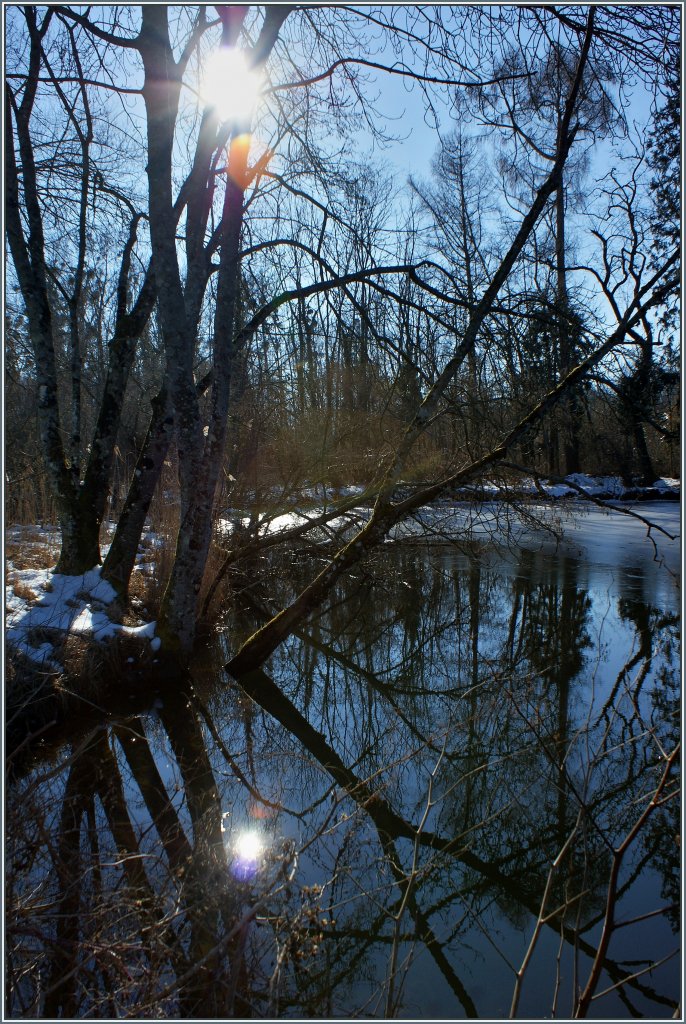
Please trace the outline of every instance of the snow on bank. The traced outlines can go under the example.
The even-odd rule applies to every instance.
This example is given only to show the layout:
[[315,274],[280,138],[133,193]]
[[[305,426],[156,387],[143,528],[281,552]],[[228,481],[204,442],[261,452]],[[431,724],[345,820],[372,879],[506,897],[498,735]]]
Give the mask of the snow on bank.
[[[546,519],[546,503],[551,515],[565,505],[564,499],[573,499],[575,507],[591,506],[587,498],[614,502],[679,501],[680,480],[672,478],[660,478],[648,487],[627,487],[618,476],[591,476],[579,473],[558,480],[524,477],[506,487],[500,482],[487,479],[464,485],[428,506],[419,508],[407,519],[390,530],[389,541],[431,534],[449,534],[457,529],[464,530],[464,506],[473,509],[472,523],[483,532],[484,502],[489,504],[489,530],[501,525],[504,516],[509,530],[524,511],[524,521],[530,498],[536,501],[536,517],[540,520]],[[298,507],[288,512],[260,513],[255,521],[239,508],[226,509],[215,525],[216,534],[224,540],[239,526],[256,529],[257,536],[278,535],[311,523],[313,528],[307,532],[308,540],[320,543],[328,540],[345,541],[368,520],[371,510],[368,502],[362,502],[357,508],[333,517],[325,523],[315,522],[329,511],[336,511],[328,503],[365,493],[361,484],[327,489],[319,485],[287,495],[287,502]],[[409,496],[417,486],[400,481],[396,489],[395,500]],[[519,513],[511,506],[512,501],[526,503]],[[271,495],[278,508],[279,493]]]
[[[593,498],[628,501],[671,499],[678,500],[680,493],[680,479],[663,477],[646,486],[626,485],[619,476],[595,476],[579,473],[556,479],[521,477],[506,484],[501,481],[486,478],[460,486],[447,496],[454,498],[459,497],[492,500],[507,499],[513,497],[547,497],[553,500],[560,498],[583,498],[580,488]],[[365,494],[366,488],[360,484],[333,486],[320,483],[313,486],[306,481],[299,489],[287,490],[276,487],[259,495],[249,490],[243,496],[246,509],[258,502],[266,502],[278,508],[288,505],[303,509],[316,505],[319,511],[341,500]],[[395,495],[409,494],[423,484],[399,481]],[[237,515],[239,510],[233,509],[233,514]],[[230,509],[223,513],[228,516]]]
[[523,497],[544,495],[552,499],[563,498],[583,498],[585,493],[590,497],[617,501],[654,499],[662,497],[676,499],[680,493],[680,480],[672,478],[660,478],[648,486],[626,486],[619,476],[591,476],[577,472],[559,480],[524,478],[508,486],[507,491],[497,482],[486,480],[459,488],[459,493],[466,495],[480,495],[494,501],[509,494]]
[[[51,569],[18,569],[8,560],[6,579],[6,642],[9,648],[20,651],[36,665],[51,670],[60,670],[57,649],[68,634],[100,642],[117,635],[149,641],[153,652],[161,646],[154,621],[128,627],[112,621],[108,609],[117,597],[112,587],[101,578],[99,566],[78,577],[58,575]],[[492,481],[484,481],[417,512],[390,532],[388,541],[421,538],[449,539],[455,535],[496,538],[505,524],[508,540],[529,528],[526,514],[518,524],[519,511],[501,500],[504,490]],[[559,482],[523,480],[509,492],[511,497],[546,497],[552,499],[534,510],[541,524],[552,512],[557,498],[573,498],[584,504],[579,488],[592,497],[611,497],[613,501],[644,500],[650,497],[679,499],[680,480],[661,477],[649,488],[625,488],[618,477],[592,477],[576,473]],[[317,524],[307,531],[307,539],[316,543],[346,540],[369,519],[370,509],[363,504],[355,509]],[[317,492],[313,489],[300,496],[305,508],[272,516],[260,515],[258,531],[261,536],[278,534],[315,520],[325,512],[326,507],[308,507]],[[60,541],[55,527],[7,527],[6,539],[26,550],[36,544],[42,549],[56,550]],[[136,570],[154,575],[163,538],[146,530],[137,559]],[[229,535],[239,523],[250,524],[243,511],[229,509],[214,527],[220,535]],[[339,499],[364,493],[361,485],[351,485],[338,489]],[[328,492],[324,501],[332,500],[334,492]]]
[[156,622],[148,622],[136,627],[120,625],[110,618],[106,609],[116,600],[116,593],[109,583],[101,578],[101,567],[96,567],[79,576],[68,576],[55,573],[53,569],[15,569],[10,561],[6,589],[6,642],[9,648],[19,651],[35,664],[49,670],[59,670],[61,666],[56,654],[56,648],[68,634],[101,642],[116,635],[149,640],[153,652],[159,648],[160,640],[155,634]]
[[604,496],[620,500],[626,489],[620,477],[592,477],[578,473],[567,476],[562,484],[552,484],[544,481],[541,486],[544,492],[553,497],[571,496],[579,494],[578,487],[593,497]]

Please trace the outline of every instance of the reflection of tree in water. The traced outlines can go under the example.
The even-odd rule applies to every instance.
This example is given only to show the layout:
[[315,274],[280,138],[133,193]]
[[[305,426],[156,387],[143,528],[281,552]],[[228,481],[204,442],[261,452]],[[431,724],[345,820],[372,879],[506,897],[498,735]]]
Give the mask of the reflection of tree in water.
[[587,593],[578,587],[578,564],[574,558],[560,556],[558,560],[559,570],[553,583],[535,582],[535,554],[525,550],[521,554],[513,594],[509,641],[511,650],[516,652],[518,660],[524,657],[530,662],[532,670],[557,682],[570,681],[580,672],[583,662],[583,652],[591,643],[587,626],[591,600]]
[[[681,812],[679,800],[673,799],[657,809],[644,840],[645,849],[662,879],[661,895],[669,904],[667,915],[675,933],[680,929],[681,921]],[[674,666],[661,665],[651,694],[653,726],[661,750],[668,752],[675,749],[679,743],[681,732],[681,689],[679,683],[678,630],[680,625],[676,620],[673,624],[674,634],[674,651],[670,642],[667,646],[674,655]],[[676,782],[680,784],[680,761],[676,768]]]
[[[15,1011],[42,999],[44,1016],[118,1015],[127,1007],[165,1006],[164,989],[182,1016],[218,1016],[240,1004],[240,959],[233,959],[240,940],[240,894],[228,883],[217,792],[197,722],[186,712],[181,731],[176,724],[167,729],[183,788],[183,806],[170,798],[140,719],[131,719],[110,730],[96,730],[68,760],[60,815],[53,820],[51,834],[43,833],[55,871],[55,890],[48,883],[40,915],[41,929],[38,933],[53,961],[44,989],[14,982]],[[217,987],[218,965],[227,954],[233,962],[232,970]],[[46,783],[28,789],[33,801],[47,802]],[[179,710],[171,698],[164,713],[169,723]],[[25,827],[36,827],[38,822],[29,820]]]
[[[433,1013],[413,989],[412,964],[422,951],[443,988],[441,1007],[454,1016],[476,1016],[497,1004],[504,1015],[536,920],[562,940],[560,969],[567,979],[576,956],[581,987],[589,974],[602,926],[612,855],[657,784],[658,746],[673,748],[667,696],[639,709],[648,728],[634,728],[627,744],[620,712],[635,665],[592,713],[577,694],[592,633],[589,599],[578,587],[573,563],[564,563],[558,583],[537,580],[533,563],[524,560],[510,582],[472,562],[397,556],[379,577],[370,574],[340,585],[331,606],[272,660],[272,678],[259,671],[240,688],[215,685],[205,697],[167,694],[155,713],[121,720],[74,742],[70,757],[37,767],[11,787],[12,844],[8,852],[8,1011],[15,1016],[148,1015],[199,1017]],[[632,1012],[670,1016],[673,1003],[659,981],[614,958],[610,947],[602,976]],[[643,844],[619,880],[618,899],[631,894],[643,863],[664,864],[675,800],[659,806],[642,834]],[[257,874],[239,879],[232,872],[232,845],[245,827],[258,830],[268,845]],[[668,693],[670,658],[664,659],[666,623],[650,617],[652,679]],[[644,611],[622,612],[635,626],[637,652],[646,642]],[[512,924],[523,932],[519,943],[501,937]],[[574,998],[565,980],[558,998],[562,1008]],[[478,977],[486,969],[495,992],[485,991]]]

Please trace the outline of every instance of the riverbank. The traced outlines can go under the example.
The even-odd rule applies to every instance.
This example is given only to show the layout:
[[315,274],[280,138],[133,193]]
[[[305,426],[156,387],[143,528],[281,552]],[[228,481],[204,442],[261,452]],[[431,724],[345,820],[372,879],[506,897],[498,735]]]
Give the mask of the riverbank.
[[[139,596],[134,596],[124,616],[116,610],[116,594],[110,585],[101,580],[99,566],[76,578],[55,574],[54,567],[59,551],[59,532],[55,526],[9,526],[6,531],[6,574],[5,634],[7,650],[46,672],[61,672],[66,638],[76,638],[85,643],[100,644],[115,637],[133,642],[153,658],[160,645],[153,617]],[[466,532],[482,539],[496,531],[529,528],[532,520],[553,531],[560,524],[555,513],[571,502],[592,503],[606,501],[628,507],[628,503],[679,502],[680,481],[661,477],[649,487],[626,487],[618,477],[591,477],[577,473],[560,481],[523,479],[507,488],[489,481],[456,491],[395,526],[389,535],[389,540],[436,539],[448,541]],[[316,487],[305,488],[297,495],[290,495],[291,510],[260,514],[255,527],[259,537],[269,534],[271,542],[313,520],[313,529],[306,537],[318,545],[335,544],[352,533],[369,516],[362,486],[350,485],[333,490]],[[149,529],[141,542],[134,577],[155,578],[163,541]],[[245,516],[244,510],[233,509],[217,521],[217,534],[227,536]],[[360,506],[315,525],[329,510],[335,513],[337,502],[349,502],[359,494]],[[398,498],[405,489],[400,484]]]
[[[544,498],[555,502],[562,499],[575,498],[626,502],[669,501],[678,502],[680,498],[680,479],[661,476],[649,485],[627,484],[618,476],[595,476],[579,473],[560,478],[544,478],[522,477],[506,483],[501,480],[486,480],[449,491],[447,497],[453,500],[505,500],[535,498]],[[331,502],[365,494],[363,485],[347,485],[339,487],[327,487],[322,484],[308,485],[294,494],[290,494],[287,500],[292,504],[312,502]],[[404,497],[414,492],[419,484],[401,482],[396,490],[396,498]]]

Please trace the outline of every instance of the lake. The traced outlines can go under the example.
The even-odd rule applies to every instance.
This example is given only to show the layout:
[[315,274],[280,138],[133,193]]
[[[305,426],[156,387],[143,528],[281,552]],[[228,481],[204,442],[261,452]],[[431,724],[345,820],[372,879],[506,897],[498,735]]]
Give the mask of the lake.
[[[579,505],[572,510],[445,505],[425,511],[340,584],[328,604],[278,650],[263,670],[238,684],[222,670],[242,639],[297,593],[326,555],[314,547],[256,560],[235,577],[227,623],[204,645],[185,687],[121,693],[131,709],[75,720],[59,742],[47,742],[7,786],[7,1014],[14,1017],[178,1017],[482,1019],[572,1017],[579,998],[584,1016],[671,1018],[680,998],[678,741],[680,726],[680,545],[634,518]],[[635,511],[673,535],[679,534],[679,507],[644,502]]]

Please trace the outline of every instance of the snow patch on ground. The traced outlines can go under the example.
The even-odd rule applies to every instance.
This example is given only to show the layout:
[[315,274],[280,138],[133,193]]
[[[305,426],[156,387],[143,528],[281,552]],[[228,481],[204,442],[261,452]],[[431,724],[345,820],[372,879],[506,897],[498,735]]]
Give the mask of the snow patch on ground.
[[339,488],[339,495],[342,497],[349,497],[358,496],[364,493],[365,487],[361,485],[352,485]]
[[96,567],[79,576],[58,575],[53,569],[16,569],[9,561],[7,567],[5,637],[8,647],[21,652],[33,663],[47,669],[58,670],[62,667],[56,655],[56,646],[69,634],[101,642],[117,635],[149,639],[153,651],[159,648],[159,639],[155,635],[156,622],[149,622],[137,627],[126,626],[112,621],[107,610],[116,598],[116,593],[110,584],[101,578],[101,567]]
[[680,491],[680,479],[664,477],[657,480],[652,485],[654,489],[662,491]]
[[[623,484],[621,478],[612,476],[598,477],[591,477],[585,474],[577,473],[579,474],[571,474],[565,478],[566,482],[581,488],[591,495],[596,496],[602,494],[610,495],[619,499],[626,490]],[[574,491],[574,486],[569,490]]]

